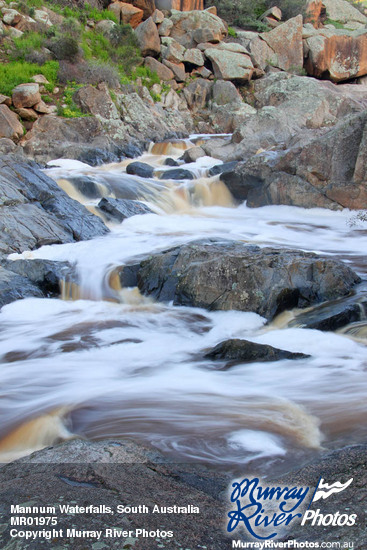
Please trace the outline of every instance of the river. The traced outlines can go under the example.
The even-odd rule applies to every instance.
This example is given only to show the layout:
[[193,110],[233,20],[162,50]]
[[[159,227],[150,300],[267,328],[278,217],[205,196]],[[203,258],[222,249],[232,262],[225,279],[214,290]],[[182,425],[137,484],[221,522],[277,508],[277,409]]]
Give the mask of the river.
[[[120,289],[114,274],[119,267],[139,257],[199,238],[217,237],[265,245],[312,251],[343,259],[365,279],[366,273],[367,230],[359,223],[353,224],[353,213],[279,206],[250,209],[244,204],[236,206],[218,176],[206,177],[208,168],[221,162],[205,156],[195,163],[184,166],[195,174],[196,180],[180,182],[142,179],[125,173],[127,162],[93,168],[74,161],[58,160],[46,171],[71,195],[93,211],[99,199],[85,197],[71,181],[84,175],[92,178],[99,195],[142,199],[155,213],[132,217],[119,224],[109,224],[109,235],[86,242],[50,246],[11,257],[43,258],[76,262],[80,280],[78,287],[65,286],[63,299],[25,299],[3,307],[0,316],[1,405],[0,460],[8,461],[58,441],[78,436],[93,439],[119,437],[148,442],[173,459],[181,462],[196,461],[234,468],[247,464],[264,470],[284,471],[325,449],[365,441],[367,432],[367,361],[366,354],[367,330],[364,322],[338,333],[324,332],[298,327],[290,322],[298,312],[288,312],[269,324],[256,313],[235,311],[213,312],[159,303],[140,295],[137,289]],[[225,370],[203,358],[206,351],[226,338],[241,338],[311,355],[308,359],[241,365]],[[162,164],[168,156],[177,159],[189,144],[187,140],[175,143],[156,144],[140,159],[162,170],[171,168]]]

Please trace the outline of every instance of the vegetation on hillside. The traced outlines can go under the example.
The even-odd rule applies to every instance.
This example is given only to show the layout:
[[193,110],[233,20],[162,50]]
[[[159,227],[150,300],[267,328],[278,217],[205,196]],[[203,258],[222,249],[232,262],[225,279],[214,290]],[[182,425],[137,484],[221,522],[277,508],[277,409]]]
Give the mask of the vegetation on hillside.
[[[34,75],[43,74],[49,83],[44,86],[49,95],[45,96],[47,102],[59,105],[59,114],[66,116],[76,116],[80,113],[72,103],[70,92],[83,84],[96,85],[104,81],[112,90],[120,85],[134,82],[142,78],[149,89],[157,82],[157,76],[141,66],[142,59],[133,30],[130,25],[117,24],[116,16],[108,10],[100,11],[87,5],[80,8],[67,6],[63,7],[50,1],[36,0],[18,1],[17,10],[24,15],[34,16],[35,10],[46,7],[63,17],[60,24],[48,27],[40,22],[34,30],[25,32],[22,36],[15,38],[7,34],[1,38],[0,93],[10,96],[14,87],[20,83],[31,82]],[[103,21],[104,25],[97,25]]]
[[[261,17],[266,10],[274,6],[279,7],[282,11],[284,20],[294,17],[299,14],[303,14],[305,9],[306,0],[205,0],[205,7],[216,6],[218,10],[218,14],[231,25],[237,26],[246,29],[258,31],[265,31],[270,29],[261,21]],[[365,8],[364,2],[359,0],[347,0],[363,13]]]

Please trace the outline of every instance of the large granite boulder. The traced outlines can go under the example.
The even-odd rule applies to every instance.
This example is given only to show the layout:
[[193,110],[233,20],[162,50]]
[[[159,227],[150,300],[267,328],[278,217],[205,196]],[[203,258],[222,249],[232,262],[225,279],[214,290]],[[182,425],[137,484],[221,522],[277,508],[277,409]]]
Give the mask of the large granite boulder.
[[215,48],[208,48],[205,53],[206,57],[212,62],[215,77],[219,79],[241,83],[247,82],[251,80],[254,71],[254,67],[251,60],[250,56],[245,54],[233,52]]
[[170,36],[187,48],[191,48],[202,42],[219,42],[227,36],[227,26],[219,17],[207,11],[173,11],[170,20],[173,24],[170,31]]
[[226,173],[221,177],[237,200],[247,200],[247,206],[256,207],[272,204],[288,204],[307,208],[320,207],[335,209],[347,208],[354,209],[367,209],[367,170],[367,110],[360,113],[344,118],[336,126],[320,136],[316,136],[307,145],[290,147],[287,151],[274,154],[263,153],[237,165],[233,172]]
[[12,101],[15,108],[28,108],[32,107],[40,102],[41,100],[39,85],[38,83],[28,83],[19,85],[12,91]]
[[135,33],[138,43],[141,52],[144,57],[149,56],[155,57],[159,54],[161,50],[161,46],[160,39],[157,27],[151,16],[147,20],[142,23],[135,29]]
[[266,33],[262,33],[261,37],[273,52],[269,59],[269,63],[274,66],[286,71],[290,69],[296,70],[303,68],[303,55],[302,32],[303,19],[301,14],[289,20]]
[[142,292],[160,301],[173,301],[174,304],[198,307],[213,310],[238,310],[255,312],[269,319],[286,309],[307,307],[315,303],[346,295],[360,279],[350,268],[338,261],[303,252],[281,249],[263,248],[238,242],[209,240],[210,241],[197,241],[156,254],[150,258],[141,262],[137,269],[137,283]]
[[306,56],[305,67],[309,75],[324,79],[327,78],[335,82],[339,82],[362,76],[367,74],[367,34],[366,29],[351,31],[346,30],[325,28],[320,30],[305,40],[305,50]]

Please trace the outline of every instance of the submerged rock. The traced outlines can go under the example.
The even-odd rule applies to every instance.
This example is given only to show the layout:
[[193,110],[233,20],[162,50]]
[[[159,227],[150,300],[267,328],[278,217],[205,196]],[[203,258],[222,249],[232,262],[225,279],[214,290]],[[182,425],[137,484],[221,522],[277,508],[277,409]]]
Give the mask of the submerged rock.
[[261,362],[276,361],[284,359],[303,359],[309,357],[309,356],[302,353],[296,353],[283,350],[267,345],[260,344],[245,340],[237,339],[232,339],[219,343],[203,357],[214,360],[231,360],[232,362],[245,363]]
[[309,253],[284,249],[263,248],[238,242],[214,240],[196,241],[155,255],[141,263],[137,273],[137,282],[140,289],[144,294],[150,295],[160,301],[172,301],[176,305],[200,307],[211,310],[235,310],[255,312],[268,319],[287,309],[300,308],[346,295],[360,279],[352,270],[341,262]]
[[159,179],[166,180],[166,179],[177,180],[190,180],[194,179],[194,175],[189,171],[184,169],[174,169],[170,170],[167,170],[160,174]]
[[136,161],[129,164],[126,168],[126,173],[132,175],[136,175],[145,178],[151,178],[153,177],[154,169],[153,167],[146,163]]
[[136,215],[140,215],[154,212],[151,209],[143,203],[139,201],[135,200],[116,199],[110,198],[104,198],[98,203],[98,208],[105,214],[107,214],[107,217],[115,221],[121,222],[125,219]]

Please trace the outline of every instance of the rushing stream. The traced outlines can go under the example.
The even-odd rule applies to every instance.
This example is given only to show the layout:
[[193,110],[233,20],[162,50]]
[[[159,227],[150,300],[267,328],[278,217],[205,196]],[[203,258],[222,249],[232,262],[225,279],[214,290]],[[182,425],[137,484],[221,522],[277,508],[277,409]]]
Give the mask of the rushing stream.
[[[235,206],[229,193],[218,177],[206,178],[208,168],[220,162],[204,156],[195,163],[183,167],[193,172],[196,180],[181,182],[144,179],[124,173],[128,162],[95,168],[73,161],[61,160],[46,171],[70,194],[93,210],[101,199],[84,195],[72,181],[86,175],[94,181],[96,195],[141,199],[157,213],[131,217],[120,224],[110,224],[111,233],[92,241],[44,247],[36,251],[23,253],[22,257],[64,260],[77,264],[81,284],[72,292],[64,286],[64,297],[77,299],[27,299],[4,306],[0,315],[1,403],[0,459],[6,461],[62,439],[77,435],[89,438],[125,437],[148,442],[178,461],[197,460],[234,467],[253,461],[265,470],[269,466],[282,470],[322,449],[365,440],[367,432],[367,357],[366,353],[367,329],[363,322],[339,333],[322,332],[288,325],[296,313],[284,314],[269,325],[258,314],[231,311],[213,312],[158,303],[140,295],[137,289],[121,289],[113,276],[114,270],[132,260],[197,238],[216,237],[317,252],[343,259],[365,278],[366,272],[367,231],[359,225],[350,225],[353,213],[279,206],[250,209],[245,205]],[[241,365],[225,370],[203,357],[207,349],[232,336],[312,355],[309,359]],[[162,165],[166,157],[179,158],[188,143],[183,141],[173,144],[157,144],[141,159],[162,171],[171,167]]]

